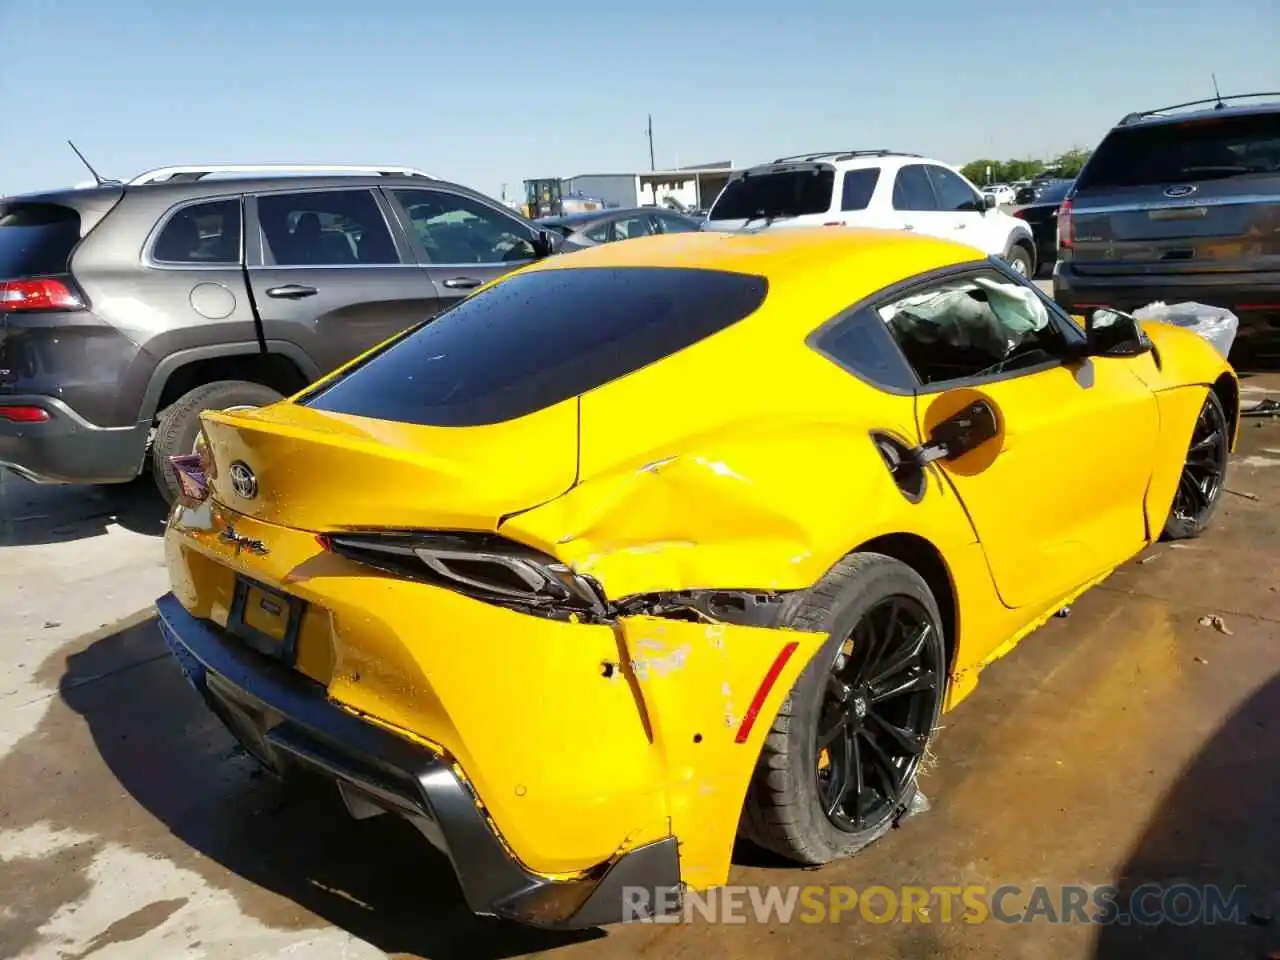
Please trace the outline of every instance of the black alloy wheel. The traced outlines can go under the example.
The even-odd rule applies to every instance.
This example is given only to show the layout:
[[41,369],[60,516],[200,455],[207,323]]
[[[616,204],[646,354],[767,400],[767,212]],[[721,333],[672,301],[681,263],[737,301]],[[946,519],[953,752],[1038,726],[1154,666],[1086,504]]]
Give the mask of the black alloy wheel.
[[1206,529],[1225,489],[1229,453],[1230,425],[1221,401],[1211,389],[1198,415],[1165,530],[1166,536],[1172,539],[1196,537]]
[[818,794],[826,817],[839,829],[853,834],[875,829],[892,819],[908,800],[940,706],[944,682],[939,643],[930,642],[935,626],[925,606],[909,595],[888,596],[866,610],[838,651],[829,671],[816,730]]

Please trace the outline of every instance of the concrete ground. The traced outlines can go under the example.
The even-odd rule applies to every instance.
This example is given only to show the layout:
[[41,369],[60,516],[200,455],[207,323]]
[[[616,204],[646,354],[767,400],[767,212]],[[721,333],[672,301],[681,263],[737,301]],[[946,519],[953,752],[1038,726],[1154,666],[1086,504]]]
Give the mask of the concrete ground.
[[[330,790],[282,790],[259,773],[191,693],[158,638],[147,607],[165,588],[158,505],[138,495],[33,486],[9,476],[0,480],[0,958],[221,958],[512,957],[550,951],[560,960],[599,958],[986,957],[1000,958],[1261,957],[1280,949],[1280,928],[1263,907],[1253,924],[1146,929],[1133,926],[963,924],[870,922],[854,911],[838,923],[630,925],[567,938],[474,918],[466,911],[446,864],[413,830],[390,818],[353,823]],[[934,806],[854,859],[809,872],[785,868],[744,847],[731,880],[736,884],[927,885],[1215,883],[1264,891],[1280,887],[1280,599],[1276,547],[1280,524],[1280,420],[1246,419],[1217,525],[1199,542],[1151,548],[987,671],[975,695],[946,719],[923,785]],[[1280,393],[1280,375],[1246,379],[1249,400]],[[1224,632],[1199,622],[1219,615]]]

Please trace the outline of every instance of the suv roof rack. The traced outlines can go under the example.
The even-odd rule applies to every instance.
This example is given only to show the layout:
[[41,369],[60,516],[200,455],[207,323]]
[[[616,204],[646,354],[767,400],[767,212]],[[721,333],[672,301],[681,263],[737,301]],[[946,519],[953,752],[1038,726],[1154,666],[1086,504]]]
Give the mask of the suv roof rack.
[[838,161],[864,157],[885,157],[889,156],[920,157],[918,154],[886,149],[874,149],[870,150],[849,150],[816,152],[780,157],[771,163],[781,163],[791,161],[815,161],[821,159],[834,158]]
[[1280,98],[1280,92],[1261,92],[1244,94],[1221,96],[1171,105],[1149,110],[1129,113],[1121,119],[1119,125],[1125,125],[1146,118],[1162,116],[1170,112],[1195,107],[1201,107],[1212,104],[1215,110],[1224,109],[1228,106],[1227,101],[1252,99],[1257,98]]
[[185,183],[198,181],[209,175],[220,174],[261,174],[265,175],[292,174],[318,174],[337,173],[343,174],[433,178],[428,174],[415,168],[395,165],[379,165],[262,163],[258,164],[211,164],[168,166],[147,171],[128,181],[127,185],[132,186],[159,183]]

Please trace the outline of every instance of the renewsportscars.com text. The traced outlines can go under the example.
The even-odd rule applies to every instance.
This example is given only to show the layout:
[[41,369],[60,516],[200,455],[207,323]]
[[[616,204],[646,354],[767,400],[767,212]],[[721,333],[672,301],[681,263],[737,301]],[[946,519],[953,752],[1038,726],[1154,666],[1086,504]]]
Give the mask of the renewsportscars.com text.
[[705,922],[720,923],[835,923],[859,920],[872,923],[1122,924],[1161,925],[1241,924],[1248,922],[1252,902],[1246,887],[1144,884],[1126,894],[1114,885],[1017,886],[948,885],[868,886],[726,886],[703,891],[654,890],[646,887],[626,887],[623,891],[623,919],[657,923]]

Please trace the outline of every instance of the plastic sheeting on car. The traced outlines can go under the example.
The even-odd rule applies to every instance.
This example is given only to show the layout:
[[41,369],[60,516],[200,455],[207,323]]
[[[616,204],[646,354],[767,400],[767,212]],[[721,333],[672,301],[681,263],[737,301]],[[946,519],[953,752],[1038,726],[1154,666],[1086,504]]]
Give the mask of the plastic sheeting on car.
[[1228,355],[1239,328],[1238,316],[1226,309],[1193,302],[1170,304],[1158,301],[1134,311],[1133,317],[1141,321],[1152,320],[1180,326],[1194,331],[1210,342],[1225,359]]

